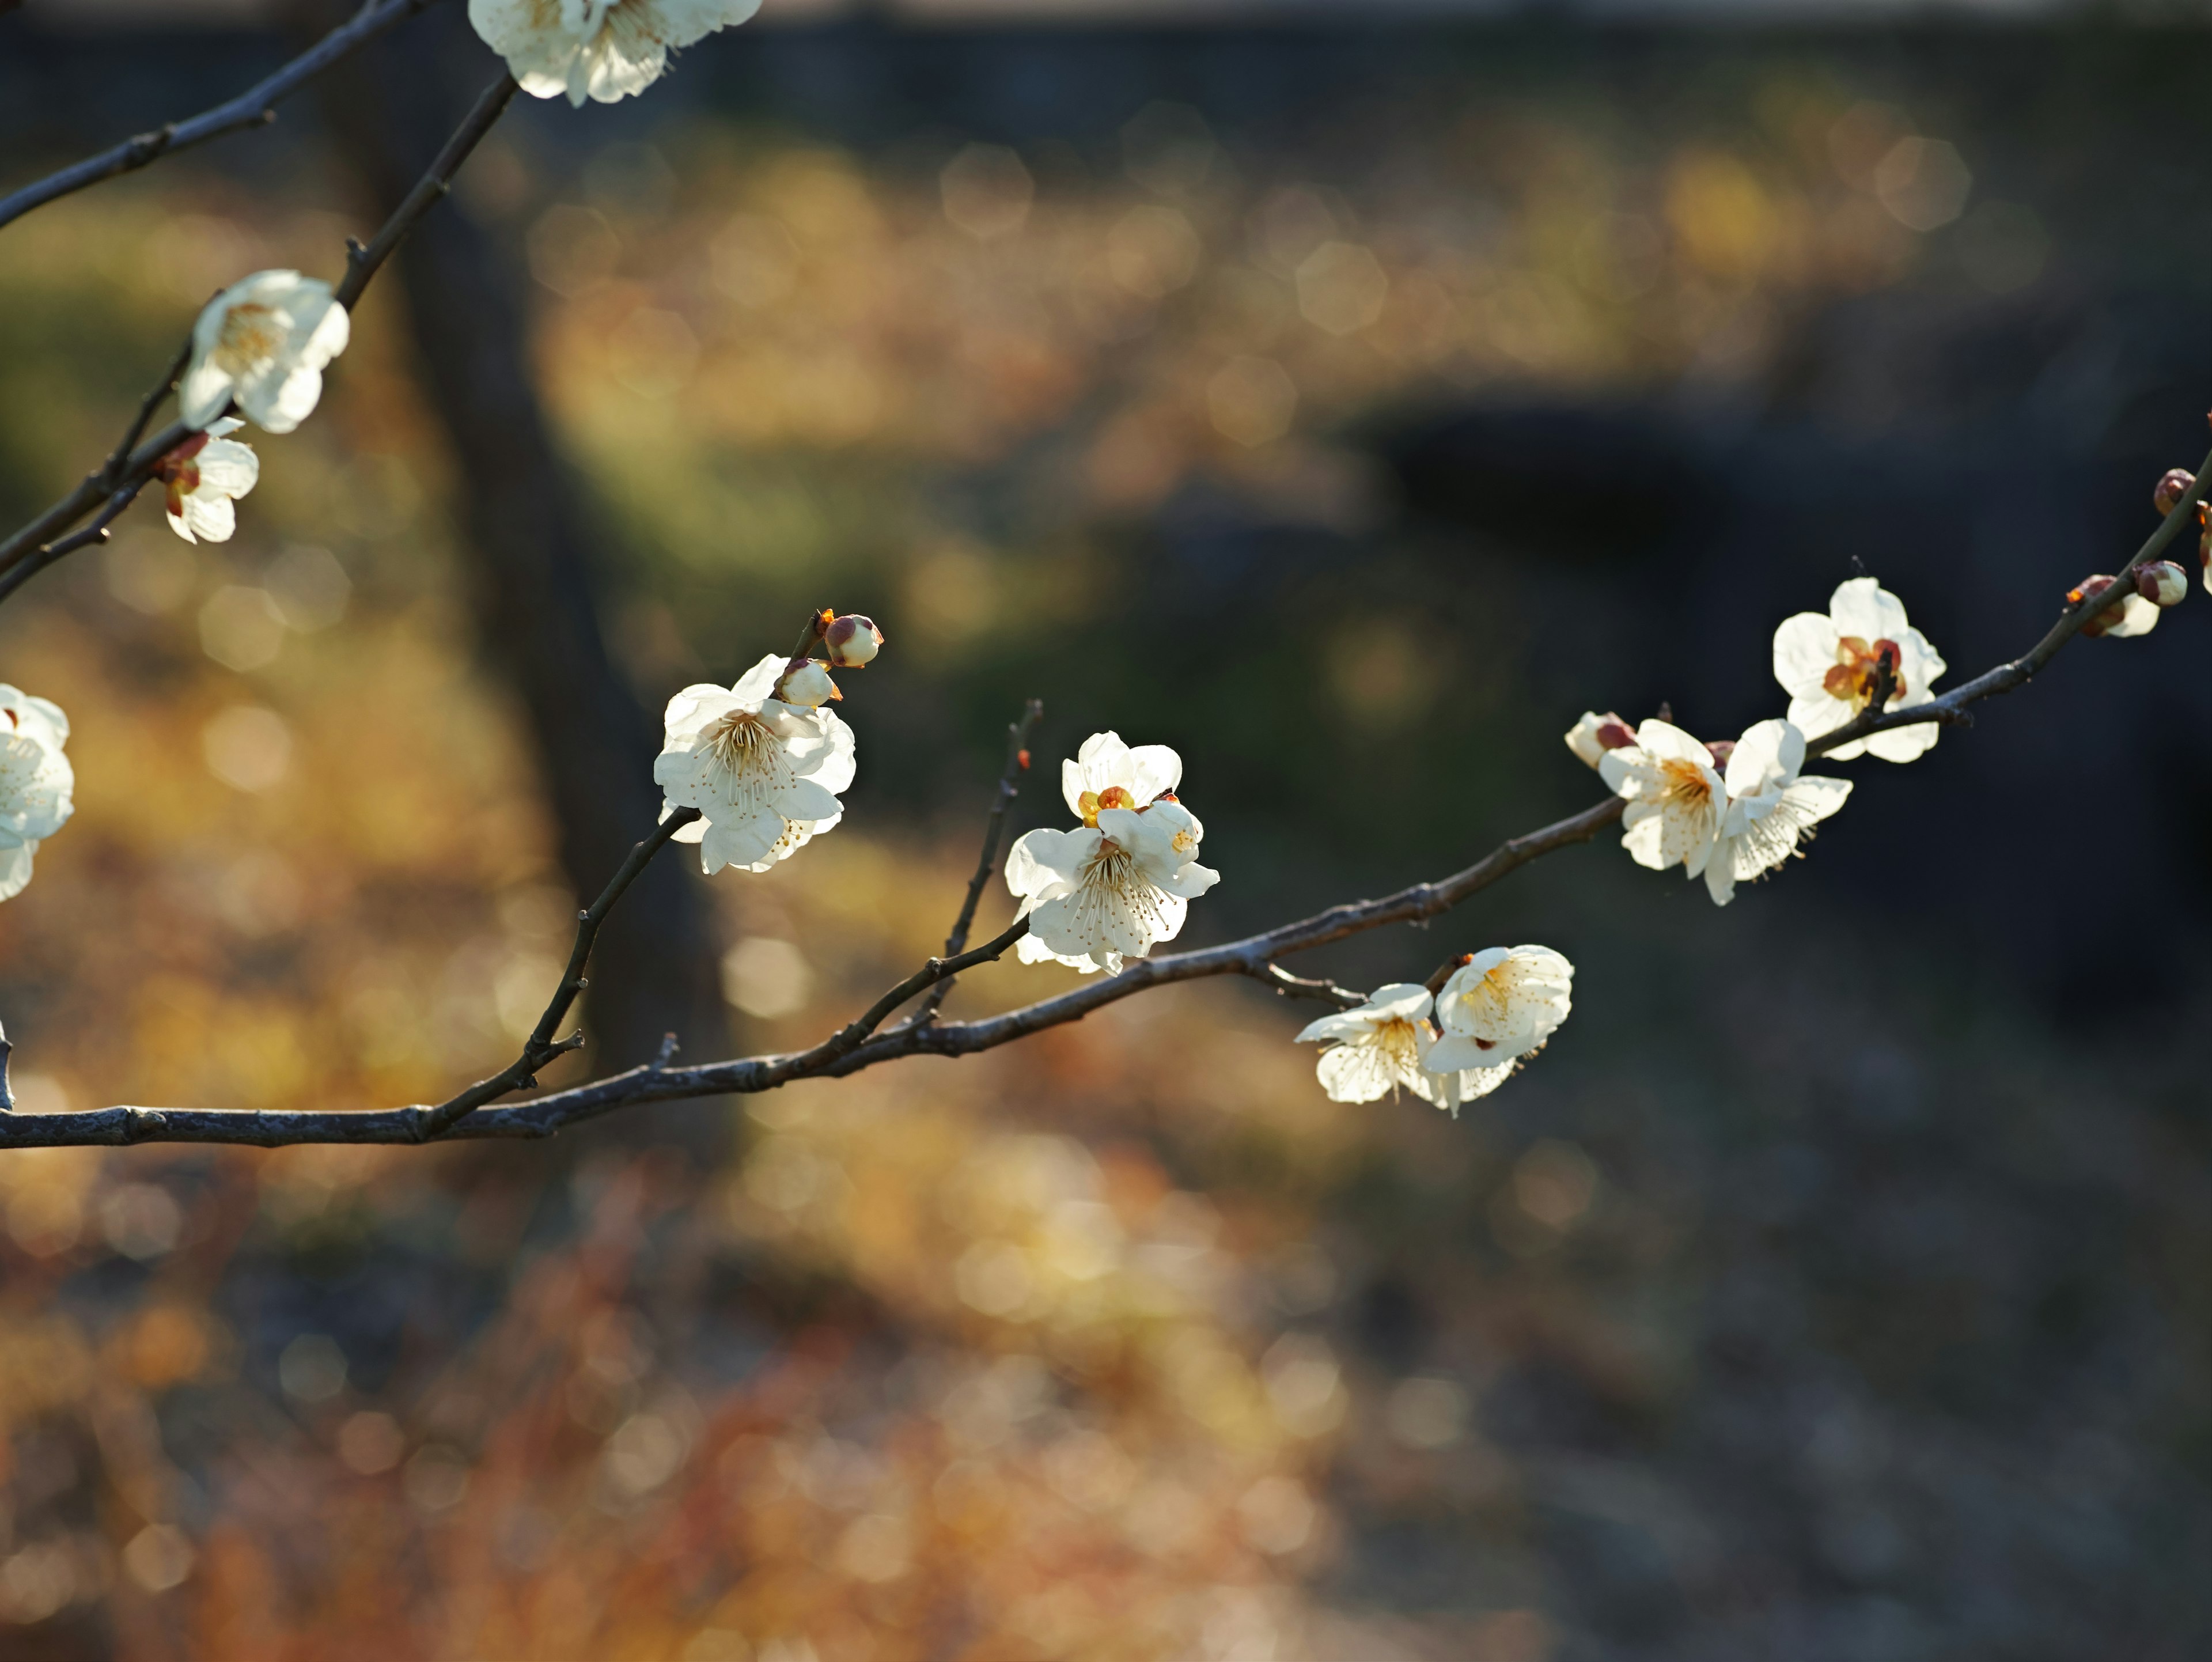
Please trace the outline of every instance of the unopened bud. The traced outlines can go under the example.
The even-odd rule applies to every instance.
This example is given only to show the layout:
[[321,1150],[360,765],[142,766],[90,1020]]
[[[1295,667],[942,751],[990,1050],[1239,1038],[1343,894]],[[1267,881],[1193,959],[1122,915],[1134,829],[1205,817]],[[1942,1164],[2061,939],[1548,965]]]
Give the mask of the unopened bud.
[[1595,769],[1605,750],[1629,747],[1636,742],[1634,733],[1619,715],[1610,713],[1601,715],[1587,710],[1563,738],[1571,750],[1589,767]]
[[1737,741],[1722,740],[1708,741],[1706,747],[1712,758],[1712,764],[1717,769],[1724,769],[1732,755]]
[[858,614],[844,614],[830,623],[823,636],[830,663],[840,668],[862,667],[873,659],[885,641],[882,633],[870,618]]
[[2154,504],[2160,516],[2167,514],[2190,494],[2196,483],[2195,476],[2184,468],[2169,469],[2161,478],[2154,492]]
[[[2081,635],[2092,638],[2106,636],[2122,639],[2147,634],[2156,624],[2160,615],[2159,607],[2136,593],[2128,593],[2117,606],[2109,606],[2081,626]],[[2078,605],[2097,598],[2111,588],[2115,579],[2106,575],[2097,575],[2085,580],[2068,594],[2069,605]]]
[[792,659],[778,684],[775,696],[789,703],[812,708],[842,698],[822,661],[802,657]]
[[2186,574],[2180,566],[2172,561],[2156,561],[2139,568],[2136,574],[2136,592],[2144,599],[2162,608],[2179,604],[2186,593]]

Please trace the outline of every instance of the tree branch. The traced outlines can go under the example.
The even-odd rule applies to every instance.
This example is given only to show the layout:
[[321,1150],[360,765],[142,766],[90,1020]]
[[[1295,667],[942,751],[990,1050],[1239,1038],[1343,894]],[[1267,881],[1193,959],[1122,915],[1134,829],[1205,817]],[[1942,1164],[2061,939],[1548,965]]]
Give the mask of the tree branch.
[[[535,1088],[537,1072],[560,1056],[582,1047],[585,1041],[580,1031],[556,1042],[552,1036],[588,983],[582,973],[601,925],[628,888],[678,831],[702,817],[697,808],[684,807],[672,810],[650,836],[637,843],[596,901],[579,913],[576,936],[566,970],[516,1062],[426,1112],[421,1123],[424,1138],[440,1136],[480,1106],[514,1090]],[[673,1044],[672,1035],[663,1050],[662,1065]]]
[[[127,490],[134,496],[161,460],[197,430],[176,421],[134,448],[131,442],[146,427],[152,411],[173,387],[190,354],[189,338],[173,370],[148,397],[114,454],[69,494],[0,545],[0,600],[82,542],[64,547],[54,539],[96,508],[103,498]],[[350,310],[372,277],[417,221],[447,192],[457,171],[502,113],[518,88],[513,76],[503,70],[478,100],[419,182],[367,245],[349,241],[347,273],[334,292],[337,301]]]
[[428,7],[437,0],[367,0],[354,17],[245,93],[199,115],[146,132],[47,176],[0,199],[0,228],[53,200],[233,131],[273,123],[276,104],[321,70],[390,26]]
[[[670,1068],[668,1045],[654,1062],[524,1104],[481,1108],[440,1123],[453,1105],[369,1111],[166,1110],[127,1105],[56,1115],[0,1114],[0,1148],[204,1142],[270,1147],[308,1143],[417,1143],[440,1134],[454,1138],[541,1138],[629,1105],[672,1099],[764,1092],[804,1078],[839,1078],[910,1055],[964,1056],[997,1048],[1158,986],[1233,973],[1341,1003],[1360,998],[1334,983],[1291,976],[1273,960],[1396,922],[1419,923],[1442,913],[1537,858],[1589,839],[1620,819],[1626,804],[1611,796],[1576,814],[1504,843],[1460,872],[1376,899],[1346,904],[1227,944],[1128,962],[1118,975],[1094,977],[1074,989],[992,1017],[948,1024],[914,1020],[883,1033],[879,1025],[905,1001],[1006,951],[1028,931],[1024,918],[979,948],[928,960],[845,1026],[807,1050]],[[2020,685],[2043,667],[2100,607],[2075,605],[2029,654],[1972,679],[1936,703],[1953,711]],[[2191,498],[2179,503],[2123,571],[2121,579],[2167,545],[2208,488],[2209,457]],[[1815,752],[1864,733],[1945,716],[1920,706],[1825,734]]]
[[[977,865],[944,950],[947,959],[958,954],[965,946],[983,890],[996,870],[999,850],[1007,810],[1018,794],[1018,780],[1029,766],[1028,741],[1043,712],[1041,700],[1029,699],[1018,721],[1009,725],[1006,760],[993,804],[987,817],[986,832]],[[953,986],[949,976],[937,984],[910,1020],[912,1026],[932,1022]]]

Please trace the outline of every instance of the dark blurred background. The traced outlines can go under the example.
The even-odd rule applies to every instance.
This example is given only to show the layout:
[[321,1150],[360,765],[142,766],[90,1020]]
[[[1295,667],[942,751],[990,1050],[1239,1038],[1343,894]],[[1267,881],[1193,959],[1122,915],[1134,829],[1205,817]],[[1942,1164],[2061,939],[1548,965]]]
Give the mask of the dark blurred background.
[[[656,710],[684,683],[734,677],[823,601],[875,615],[891,645],[845,689],[862,765],[840,830],[765,878],[655,869],[594,971],[592,1067],[628,1066],[672,1026],[690,1059],[808,1040],[942,940],[1020,700],[1047,704],[1018,825],[1060,823],[1054,764],[1097,728],[1176,746],[1223,884],[1190,912],[1192,945],[1454,868],[1596,794],[1558,736],[1585,707],[1674,718],[1714,739],[1781,710],[1770,634],[1863,568],[1899,594],[1960,681],[2033,643],[2073,582],[2133,551],[2161,470],[2196,463],[2212,392],[2211,124],[2195,15],[1250,9],[807,8],[769,4],[627,103],[519,105],[372,294],[312,423],[270,441],[233,543],[187,550],[149,504],[0,618],[0,676],[70,709],[81,812],[0,916],[0,998],[25,1106],[432,1100],[510,1055],[558,967],[567,917],[650,819]],[[1808,859],[1723,910],[1600,842],[1540,862],[1420,934],[1370,935],[1295,966],[1366,983],[1422,976],[1448,952],[1538,939],[1577,964],[1576,1017],[1529,1071],[1453,1122],[1413,1101],[1329,1105],[1289,1036],[1312,1013],[1241,987],[1175,989],[994,1056],[598,1124],[549,1148],[15,1154],[0,1165],[0,1652],[10,1657],[611,1657],[744,1662],[908,1659],[2184,1658],[2211,1642],[2206,1032],[2212,1003],[2212,693],[2201,591],[2144,640],[2085,642],[1907,768],[1868,761]],[[316,83],[278,123],[52,206],[0,233],[0,520],[25,519],[97,458],[208,292],[274,264],[327,275],[417,174],[495,64],[448,3]],[[0,19],[0,189],[246,85],[343,9],[48,4]],[[963,983],[955,1014],[1037,997],[1070,977],[1006,965]]]

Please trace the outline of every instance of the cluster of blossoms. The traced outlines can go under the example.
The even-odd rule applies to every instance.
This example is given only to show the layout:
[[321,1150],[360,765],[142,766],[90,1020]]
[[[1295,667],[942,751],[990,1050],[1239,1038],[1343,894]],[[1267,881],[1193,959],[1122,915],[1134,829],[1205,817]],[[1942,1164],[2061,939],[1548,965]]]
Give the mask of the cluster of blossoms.
[[[228,540],[236,529],[234,503],[258,482],[258,459],[250,446],[228,436],[249,421],[270,434],[289,434],[313,412],[319,399],[323,370],[348,344],[349,319],[328,283],[289,269],[255,272],[223,290],[202,310],[194,327],[191,354],[178,389],[182,422],[194,434],[155,463],[153,475],[165,485],[168,522],[188,542]],[[671,52],[754,15],[760,0],[470,0],[470,19],[483,40],[506,60],[520,87],[536,97],[611,102],[641,92],[665,72]]]
[[1360,1007],[1317,1020],[1297,1034],[1297,1041],[1323,1043],[1316,1073],[1328,1096],[1340,1102],[1363,1104],[1402,1088],[1455,1115],[1460,1105],[1492,1093],[1541,1050],[1571,1012],[1573,966],[1565,956],[1544,946],[1523,945],[1464,955],[1432,992],[1431,986],[1402,982],[1377,988]]
[[[764,872],[840,822],[843,810],[839,797],[856,776],[855,738],[850,727],[826,705],[842,697],[829,670],[863,667],[876,656],[885,638],[870,618],[824,611],[812,618],[801,652],[788,657],[769,653],[728,689],[705,683],[687,687],[672,697],[665,710],[664,748],[654,763],[653,779],[664,790],[663,821],[680,807],[696,809],[701,816],[674,832],[674,840],[699,845],[703,871],[711,875],[727,867]],[[817,643],[826,655],[817,659],[806,648]]]
[[1175,794],[1182,776],[1182,758],[1167,746],[1128,746],[1111,731],[1092,735],[1062,768],[1063,798],[1081,825],[1070,831],[1041,828],[1019,837],[1009,852],[1005,877],[1030,927],[1017,949],[1023,962],[1057,961],[1086,973],[1118,973],[1126,958],[1145,957],[1153,944],[1174,937],[1182,928],[1188,903],[1217,884],[1219,873],[1196,862],[1204,826]]

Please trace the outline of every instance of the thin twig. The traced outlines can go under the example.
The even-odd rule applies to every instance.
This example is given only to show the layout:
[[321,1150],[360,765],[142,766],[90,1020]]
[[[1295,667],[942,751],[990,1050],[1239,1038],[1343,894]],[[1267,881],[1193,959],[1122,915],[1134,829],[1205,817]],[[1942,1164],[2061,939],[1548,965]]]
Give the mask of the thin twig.
[[[197,430],[176,421],[133,448],[129,441],[143,430],[155,407],[175,384],[180,364],[148,397],[126,434],[126,442],[66,496],[30,523],[0,543],[0,569],[15,578],[0,590],[0,600],[66,552],[54,540],[118,490],[142,487],[158,462]],[[449,190],[453,176],[514,96],[517,83],[504,71],[479,99],[424,175],[367,245],[349,241],[348,271],[334,293],[338,302],[350,309],[381,265],[423,214]],[[30,569],[15,577],[15,569],[27,564]]]
[[[580,1031],[558,1042],[552,1037],[588,983],[583,973],[599,928],[629,887],[679,830],[702,817],[697,808],[675,807],[649,837],[635,844],[617,872],[592,905],[579,912],[576,934],[569,959],[560,981],[516,1061],[499,1073],[474,1084],[423,1115],[421,1123],[424,1138],[440,1136],[480,1106],[514,1090],[534,1088],[537,1073],[552,1061],[585,1044]],[[675,1035],[667,1035],[659,1068],[672,1051]]]
[[91,522],[40,549],[29,557],[0,571],[0,603],[42,570],[82,546],[108,541],[109,527],[143,489],[144,479],[128,484],[112,494],[96,517]]
[[1303,977],[1293,975],[1276,964],[1270,962],[1255,965],[1239,965],[1237,971],[1264,983],[1283,996],[1316,998],[1334,1003],[1343,1008],[1355,1008],[1367,1001],[1366,995],[1342,986],[1330,979]]
[[[810,1050],[673,1068],[656,1062],[524,1104],[482,1108],[451,1126],[447,1135],[465,1138],[538,1138],[642,1102],[767,1091],[804,1078],[840,1078],[906,1056],[970,1056],[1071,1021],[1154,987],[1232,973],[1283,985],[1304,981],[1280,971],[1273,960],[1393,923],[1422,923],[1544,855],[1589,840],[1620,819],[1626,802],[1611,796],[1578,813],[1505,843],[1459,873],[1374,900],[1353,902],[1224,945],[1128,962],[1118,975],[1095,977],[1074,989],[995,1016],[957,1023],[908,1023],[879,1033],[880,1022],[906,1000],[973,965],[998,958],[1027,931],[1024,918],[980,948],[929,961],[878,999],[864,1014]],[[149,1141],[226,1143],[270,1147],[309,1143],[413,1143],[425,1140],[424,1122],[441,1110],[416,1107],[368,1111],[155,1109],[128,1105],[54,1115],[11,1115],[0,1119],[0,1147],[125,1145]],[[2027,654],[1966,684],[1942,700],[1954,709],[2014,686],[2047,662],[2095,609],[2077,606]],[[2154,556],[2175,534],[2170,525],[2145,544],[2126,570]],[[1924,706],[1896,713],[1911,721],[1931,719]],[[2201,499],[2212,464],[2209,457],[2197,488]],[[1849,737],[1827,734],[1826,749]],[[2168,518],[2185,515],[2185,501]]]
[[504,70],[483,94],[420,180],[367,245],[349,242],[347,274],[334,291],[337,302],[350,310],[373,277],[424,213],[447,193],[459,168],[496,122],[519,89],[513,75]]
[[230,132],[274,122],[276,105],[316,74],[394,23],[434,3],[436,0],[366,0],[359,12],[312,47],[244,93],[197,116],[146,132],[57,172],[0,199],[0,228],[47,203]]
[[[985,835],[976,868],[969,884],[963,904],[945,946],[944,957],[957,955],[965,946],[982,892],[994,874],[1007,811],[1018,794],[1018,780],[1029,765],[1028,740],[1044,713],[1041,700],[1027,700],[1021,717],[1009,727],[1005,764],[987,820]],[[952,988],[952,978],[949,977],[938,983],[909,1020],[917,1025],[933,1021]]]

